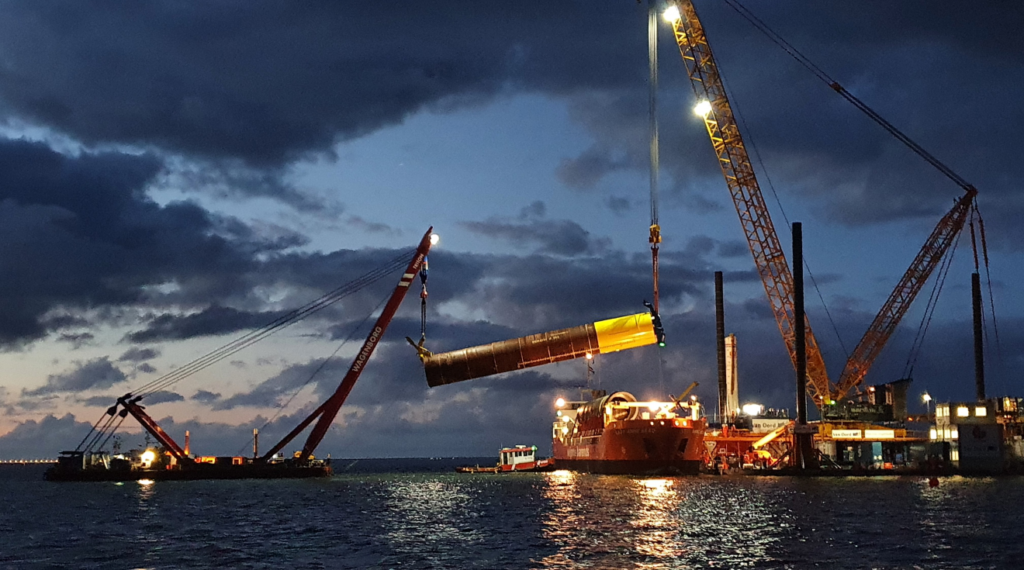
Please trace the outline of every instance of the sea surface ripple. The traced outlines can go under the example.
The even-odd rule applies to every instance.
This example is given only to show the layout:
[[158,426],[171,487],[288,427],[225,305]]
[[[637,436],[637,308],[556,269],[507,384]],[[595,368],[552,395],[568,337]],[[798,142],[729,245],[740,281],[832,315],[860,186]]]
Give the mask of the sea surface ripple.
[[588,475],[560,471],[546,474],[463,475],[447,472],[347,472],[324,480],[159,482],[147,485],[135,483],[49,483],[38,479],[39,471],[0,469],[0,569],[342,568],[618,568],[663,569],[674,568],[1024,569],[1024,528],[1019,521],[1024,501],[1024,478],[944,478],[936,488],[919,478],[817,479],[730,477],[648,478]]

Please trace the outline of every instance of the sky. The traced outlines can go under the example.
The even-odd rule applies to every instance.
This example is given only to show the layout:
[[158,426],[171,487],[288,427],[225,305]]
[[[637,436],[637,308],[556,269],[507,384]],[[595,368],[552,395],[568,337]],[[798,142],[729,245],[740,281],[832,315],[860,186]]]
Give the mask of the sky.
[[[652,291],[649,243],[647,5],[639,2],[434,2],[430,3],[203,1],[0,2],[0,459],[52,457],[79,442],[115,399],[410,251],[429,226],[442,237],[431,255],[426,347],[440,352],[641,312]],[[1024,395],[1017,371],[1024,362],[1024,306],[1018,299],[1024,226],[1021,87],[1024,83],[1024,6],[1003,2],[834,2],[747,0],[745,5],[836,80],[977,188],[990,264],[985,270],[987,387],[990,395]],[[791,222],[802,222],[808,268],[807,312],[833,379],[936,223],[963,191],[830,90],[722,2],[696,1],[781,241],[789,252]],[[661,305],[669,344],[597,357],[595,386],[663,399],[697,381],[696,393],[710,409],[717,405],[713,273],[724,271],[726,330],[738,336],[741,402],[795,409],[794,374],[706,133],[669,26],[662,26],[659,50]],[[512,443],[548,449],[554,399],[577,394],[587,368],[578,360],[428,390],[419,360],[403,338],[420,336],[416,294],[406,301],[317,453],[337,457],[487,456]],[[180,444],[187,429],[197,454],[244,453],[256,427],[265,446],[283,436],[338,386],[379,305],[398,280],[396,273],[141,402]],[[919,351],[912,352],[934,276],[864,381],[872,385],[912,375],[911,410],[925,391],[936,400],[969,400],[975,395],[970,296],[971,240],[964,231]],[[123,446],[142,444],[140,429],[125,422]]]

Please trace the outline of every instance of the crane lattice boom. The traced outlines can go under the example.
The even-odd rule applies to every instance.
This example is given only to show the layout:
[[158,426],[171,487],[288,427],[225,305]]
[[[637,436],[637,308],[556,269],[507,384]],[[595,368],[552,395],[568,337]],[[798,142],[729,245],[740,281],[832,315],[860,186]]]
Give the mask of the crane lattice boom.
[[[761,192],[737,125],[719,72],[702,26],[691,3],[678,2],[680,17],[672,22],[676,40],[697,98],[705,100],[711,105],[704,120],[738,214],[748,243],[771,305],[775,318],[794,364],[796,359],[793,278]],[[820,350],[809,324],[805,318],[808,391],[819,406],[831,399],[835,386],[830,382]]]
[[848,360],[839,380],[834,399],[839,400],[845,397],[850,391],[858,386],[924,284],[963,228],[977,193],[972,187],[938,223],[913,261],[875,318]]

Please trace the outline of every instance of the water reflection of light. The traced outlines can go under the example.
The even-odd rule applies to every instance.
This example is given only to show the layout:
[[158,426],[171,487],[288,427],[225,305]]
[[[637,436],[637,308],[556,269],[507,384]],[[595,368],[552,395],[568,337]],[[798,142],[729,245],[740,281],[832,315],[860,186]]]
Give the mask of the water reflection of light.
[[673,484],[673,481],[668,479],[645,479],[640,481],[641,484],[653,493],[658,494],[665,494]]
[[678,557],[681,553],[681,545],[678,539],[678,522],[676,514],[680,503],[680,498],[670,479],[640,479],[633,481],[639,490],[637,507],[629,524],[638,531],[633,534],[633,546],[638,554],[657,560],[666,560]]
[[391,527],[384,537],[398,553],[421,553],[425,551],[436,551],[438,545],[452,542],[470,544],[482,541],[484,537],[465,520],[474,516],[466,507],[476,503],[465,490],[466,486],[449,480],[405,478],[389,482],[388,489],[389,495],[386,501]]
[[138,484],[144,487],[154,484],[154,480],[146,479],[141,479],[137,481]]
[[537,566],[547,568],[629,568],[652,569],[703,567],[753,567],[778,561],[771,556],[781,538],[792,533],[792,516],[787,510],[774,504],[782,493],[771,484],[758,480],[725,481],[707,478],[643,478],[562,473],[549,473],[543,493],[548,503],[543,520],[542,536],[552,552],[536,562]]
[[548,473],[547,477],[549,484],[558,485],[568,485],[572,483],[577,476],[574,472],[567,470],[557,470]]

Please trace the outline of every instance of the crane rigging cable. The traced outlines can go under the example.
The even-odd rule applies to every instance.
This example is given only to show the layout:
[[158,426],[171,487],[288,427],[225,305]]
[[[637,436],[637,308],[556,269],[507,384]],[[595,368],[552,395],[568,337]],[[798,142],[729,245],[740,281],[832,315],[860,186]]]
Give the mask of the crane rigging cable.
[[968,182],[910,138],[858,98],[851,93],[772,29],[737,0],[723,0],[728,5],[798,62],[854,106],[863,112],[898,140],[904,144],[917,154],[966,191],[975,191],[974,187]]
[[260,328],[250,332],[202,356],[195,360],[144,385],[133,393],[144,396],[164,389],[258,342],[282,329],[298,322],[317,312],[330,306],[388,275],[400,267],[408,256],[409,252],[405,252],[384,265],[363,275],[348,283],[337,288],[315,300],[276,319]]
[[[313,381],[322,371],[331,360],[335,358],[342,348],[355,337],[373,314],[382,306],[387,299],[387,293],[370,312],[356,325],[351,329],[349,333],[327,358],[325,358],[309,376],[305,382],[294,390],[286,401],[278,406],[277,411],[257,429],[261,432],[282,414],[291,404],[301,391]],[[250,448],[253,443],[254,437],[251,437],[248,441],[241,449],[245,449]]]
[[[317,299],[274,320],[261,328],[246,334],[169,373],[162,376],[144,385],[134,392],[137,399],[164,389],[224,359],[288,326],[292,325],[358,291],[392,273],[403,265],[411,253],[409,249],[383,265],[331,291]],[[106,411],[94,425],[75,451],[93,449],[104,435],[111,434],[121,425],[111,427],[118,415],[115,404]],[[122,421],[126,415],[121,415]]]
[[976,214],[982,249],[987,285],[989,296],[989,302],[992,318],[993,332],[995,339],[997,352],[997,356],[1002,360],[1001,346],[995,312],[994,305],[994,296],[993,296],[986,236],[984,226],[983,219],[976,201],[974,202],[974,213]]
[[942,258],[937,277],[934,283],[924,310],[921,321],[909,351],[903,374],[904,379],[912,376],[914,366],[919,356],[928,330],[932,321],[939,297],[943,288],[962,234],[958,232],[947,255]]
[[[772,41],[832,89],[882,127],[893,136],[967,192],[973,193],[977,192],[973,185],[935,157],[851,93],[772,29],[763,21],[737,0],[724,0],[728,5]],[[982,247],[993,329],[997,351],[1001,358],[1001,346],[995,312],[989,262],[983,222],[975,200],[974,211],[977,215]],[[972,224],[972,244],[974,248],[975,268],[980,271],[977,256],[977,247],[973,240],[974,229]]]
[[[746,138],[760,167],[761,171],[764,175],[779,210],[782,214],[788,228],[792,226],[781,200],[765,165],[756,143],[753,131],[747,123],[740,109],[736,107],[733,111],[744,132],[748,133]],[[850,353],[842,339],[837,325],[829,309],[806,256],[803,260],[803,265],[809,277],[822,306],[836,338],[845,357],[849,357]],[[723,88],[727,94],[731,93],[726,79],[722,77]]]
[[660,163],[659,139],[657,113],[658,67],[658,36],[657,32],[659,21],[657,0],[649,0],[648,21],[649,96],[649,108],[650,206],[651,214],[649,242],[652,254],[653,294],[653,310],[656,314],[660,312],[659,296],[659,250],[662,239],[660,231],[658,207],[658,194]]

